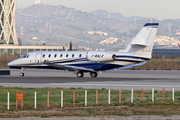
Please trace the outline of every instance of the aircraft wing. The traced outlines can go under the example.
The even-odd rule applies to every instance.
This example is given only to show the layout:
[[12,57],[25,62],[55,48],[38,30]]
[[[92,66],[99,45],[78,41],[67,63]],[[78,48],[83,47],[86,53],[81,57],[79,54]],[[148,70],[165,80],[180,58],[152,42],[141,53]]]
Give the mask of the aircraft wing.
[[49,62],[51,61],[46,60],[45,62],[44,60],[44,64],[57,68],[68,70],[74,70],[75,71],[80,70],[92,72],[96,72],[92,69],[83,67],[78,67],[74,66],[62,65]]

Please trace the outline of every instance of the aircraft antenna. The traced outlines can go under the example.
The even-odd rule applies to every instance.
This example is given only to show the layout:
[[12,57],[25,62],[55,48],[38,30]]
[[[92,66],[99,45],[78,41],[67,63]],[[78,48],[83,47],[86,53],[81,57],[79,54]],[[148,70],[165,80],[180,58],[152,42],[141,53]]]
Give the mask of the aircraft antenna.
[[152,24],[153,19],[151,18],[150,22],[151,21]]
[[134,24],[136,24],[136,16],[134,16]]
[[21,26],[21,36],[23,36],[23,26]]
[[48,29],[49,21],[48,23],[47,21],[46,26],[47,31]]
[[50,33],[52,33],[51,24],[50,22]]
[[172,24],[170,22],[168,25],[169,33],[169,37],[171,34],[171,28]]

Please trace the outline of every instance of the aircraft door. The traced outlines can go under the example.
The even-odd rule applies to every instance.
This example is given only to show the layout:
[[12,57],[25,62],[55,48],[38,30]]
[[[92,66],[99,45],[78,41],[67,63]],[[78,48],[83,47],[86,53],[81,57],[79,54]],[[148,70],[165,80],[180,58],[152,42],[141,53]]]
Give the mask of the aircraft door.
[[42,53],[37,53],[36,56],[36,63],[39,64],[37,63],[42,63]]

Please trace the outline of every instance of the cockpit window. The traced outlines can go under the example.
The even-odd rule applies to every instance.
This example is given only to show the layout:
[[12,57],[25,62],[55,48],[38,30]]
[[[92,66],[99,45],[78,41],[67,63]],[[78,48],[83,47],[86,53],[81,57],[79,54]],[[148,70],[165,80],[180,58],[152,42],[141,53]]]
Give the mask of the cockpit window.
[[29,58],[29,54],[26,54],[21,57],[22,58]]

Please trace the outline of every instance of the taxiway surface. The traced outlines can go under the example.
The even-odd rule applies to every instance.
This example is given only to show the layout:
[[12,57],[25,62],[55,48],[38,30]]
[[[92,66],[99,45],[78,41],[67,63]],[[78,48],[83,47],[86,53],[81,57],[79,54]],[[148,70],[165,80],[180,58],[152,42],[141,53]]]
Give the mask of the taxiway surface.
[[24,71],[25,75],[25,77],[19,77],[20,70],[11,70],[11,75],[9,76],[0,76],[0,86],[14,86],[35,87],[60,87],[69,88],[73,87],[78,88],[78,87],[87,88],[102,89],[100,88],[113,89],[132,89],[132,88],[136,89],[140,89],[142,88],[147,89],[151,89],[153,88],[162,90],[163,88],[167,89],[171,90],[169,89],[175,88],[176,90],[180,90],[180,71],[159,71],[157,70],[153,71],[147,70],[143,71],[139,70],[122,70],[118,71],[104,72],[101,74],[99,74],[98,78],[91,78],[89,74],[90,73],[85,73],[85,77],[83,78],[76,78],[76,74],[74,76],[72,72],[67,72],[55,70],[44,70],[30,69]]

